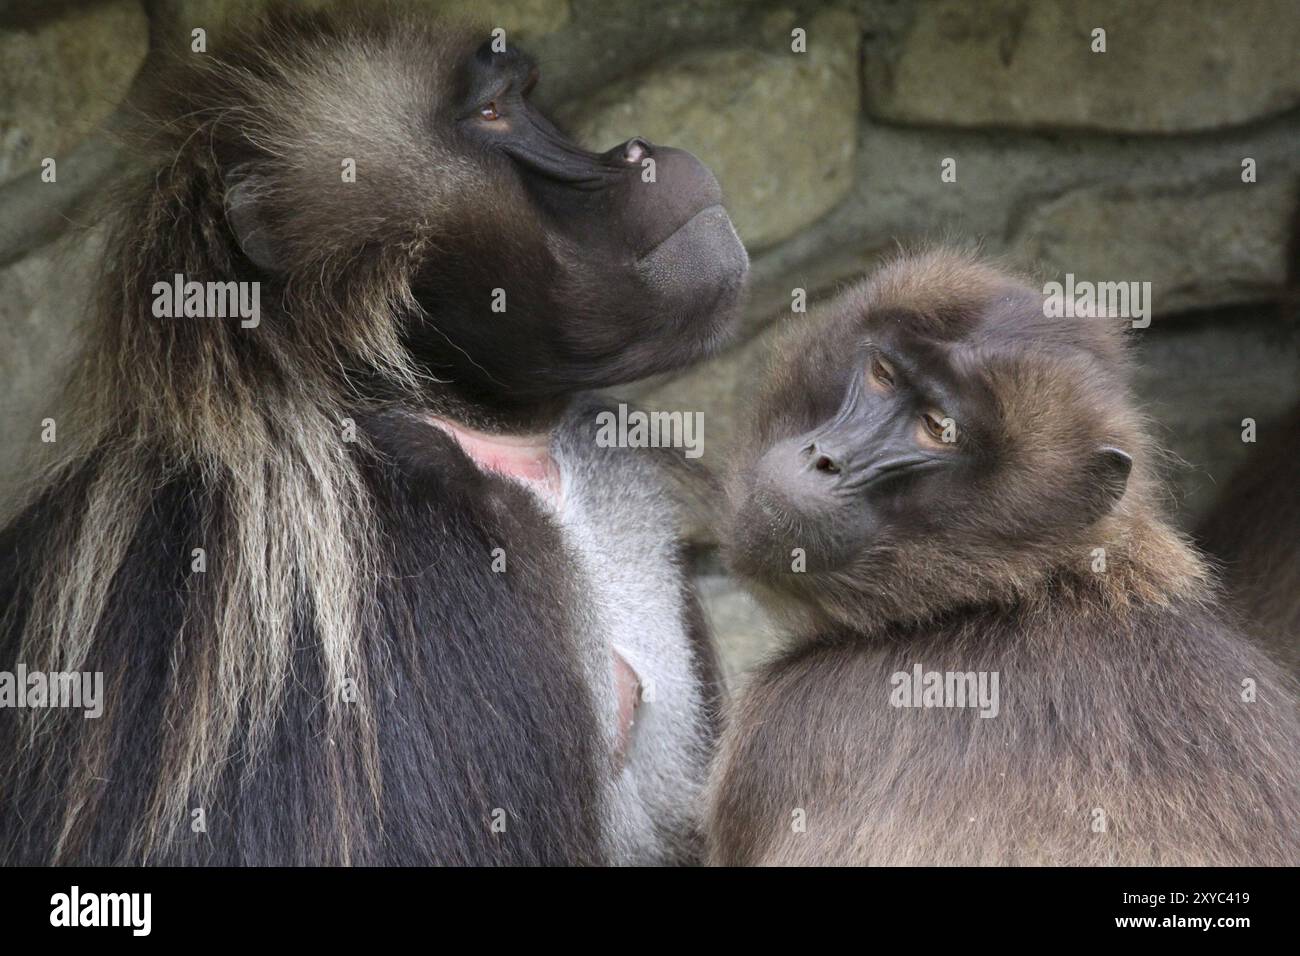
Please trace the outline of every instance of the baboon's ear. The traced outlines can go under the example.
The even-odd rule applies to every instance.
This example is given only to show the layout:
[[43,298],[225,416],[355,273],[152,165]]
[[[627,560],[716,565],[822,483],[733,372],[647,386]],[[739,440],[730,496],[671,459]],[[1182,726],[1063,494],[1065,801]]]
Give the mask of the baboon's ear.
[[1101,446],[1094,451],[1088,468],[1090,479],[1090,499],[1087,505],[1087,518],[1089,522],[1097,520],[1109,513],[1124,495],[1132,466],[1132,457],[1121,449],[1111,446]]
[[236,174],[229,179],[225,199],[227,219],[243,252],[258,267],[269,272],[279,272],[279,261],[271,234],[267,226],[264,206],[265,184],[262,178],[256,174]]

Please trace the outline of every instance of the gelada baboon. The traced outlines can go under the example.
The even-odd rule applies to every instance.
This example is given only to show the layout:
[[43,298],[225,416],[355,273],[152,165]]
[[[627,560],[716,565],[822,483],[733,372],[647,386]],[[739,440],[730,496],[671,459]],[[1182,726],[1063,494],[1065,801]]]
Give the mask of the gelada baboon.
[[932,251],[894,261],[801,326],[778,349],[775,371],[757,403],[730,485],[729,560],[789,621],[786,648],[753,675],[731,713],[710,787],[709,854],[717,864],[1293,864],[1300,861],[1300,722],[1283,675],[1222,618],[1201,560],[1161,515],[1152,448],[1128,392],[1122,334],[1103,319],[1045,319],[1042,297],[1022,281],[964,253]]
[[[698,826],[689,809],[705,778],[715,679],[693,597],[677,565],[673,515],[659,487],[659,463],[595,444],[595,410],[581,392],[682,365],[707,352],[723,330],[748,266],[711,174],[690,154],[634,139],[599,155],[578,148],[529,104],[538,70],[519,50],[411,13],[277,14],[245,43],[197,56],[156,78],[139,104],[143,169],[128,185],[110,246],[90,340],[73,380],[74,411],[56,421],[59,459],[0,538],[0,670],[103,673],[103,716],[41,706],[0,708],[0,863],[408,864],[672,862],[698,855]],[[212,315],[213,284],[257,281],[257,321]],[[208,284],[207,307],[168,316],[175,278]]]
[[1248,459],[1232,477],[1196,533],[1198,543],[1221,564],[1225,588],[1232,604],[1238,609],[1262,645],[1294,673],[1300,673],[1300,406],[1292,411],[1287,420],[1256,435],[1256,443],[1249,446]]

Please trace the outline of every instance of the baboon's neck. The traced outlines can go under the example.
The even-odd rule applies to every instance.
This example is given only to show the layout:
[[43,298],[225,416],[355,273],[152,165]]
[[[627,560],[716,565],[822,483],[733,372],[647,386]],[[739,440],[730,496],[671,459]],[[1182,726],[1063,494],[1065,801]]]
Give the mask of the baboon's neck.
[[1098,524],[1054,545],[1027,546],[1002,554],[954,551],[937,543],[931,546],[915,541],[886,560],[857,574],[830,575],[788,584],[785,599],[770,602],[795,632],[810,634],[846,627],[866,638],[892,634],[946,620],[988,613],[1003,614],[1055,607],[1073,602],[1104,606],[1112,615],[1205,598],[1210,585],[1205,565],[1192,547],[1154,510],[1131,501]]
[[438,418],[462,427],[497,436],[526,436],[550,433],[559,424],[570,404],[570,399],[562,398],[517,405],[487,404],[468,398],[449,388],[443,388],[429,394],[422,410]]
[[1114,606],[1134,604],[1164,604],[1200,597],[1209,585],[1210,577],[1205,563],[1188,541],[1151,507],[1136,501],[1122,508],[1099,525],[1098,536],[1104,553],[1093,550],[1080,573],[1091,575],[1107,600]]

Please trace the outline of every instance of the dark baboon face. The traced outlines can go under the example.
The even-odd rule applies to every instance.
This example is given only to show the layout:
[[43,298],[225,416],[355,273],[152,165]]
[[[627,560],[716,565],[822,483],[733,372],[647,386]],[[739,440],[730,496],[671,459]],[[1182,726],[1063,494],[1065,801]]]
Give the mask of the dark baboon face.
[[[1130,469],[1131,426],[1123,407],[1119,344],[1103,320],[1047,320],[1033,291],[970,260],[932,255],[893,264],[871,283],[852,290],[814,317],[781,352],[781,363],[764,402],[756,409],[752,442],[733,479],[732,558],[737,567],[762,579],[798,588],[822,575],[870,588],[895,571],[900,554],[969,580],[997,572],[1008,550],[1058,547],[1107,513],[1124,492]],[[791,572],[795,547],[804,551],[807,572],[801,580]]]
[[230,221],[248,259],[274,281],[306,284],[346,264],[357,274],[371,273],[381,292],[405,298],[404,342],[419,365],[478,402],[525,404],[657,373],[697,359],[717,342],[742,288],[748,260],[721,202],[720,188],[709,170],[687,152],[635,139],[596,154],[575,145],[529,102],[539,76],[537,65],[514,47],[495,53],[486,35],[440,29],[418,19],[320,31],[311,59],[273,61],[274,47],[260,47],[250,63],[233,56],[239,87],[223,161]]

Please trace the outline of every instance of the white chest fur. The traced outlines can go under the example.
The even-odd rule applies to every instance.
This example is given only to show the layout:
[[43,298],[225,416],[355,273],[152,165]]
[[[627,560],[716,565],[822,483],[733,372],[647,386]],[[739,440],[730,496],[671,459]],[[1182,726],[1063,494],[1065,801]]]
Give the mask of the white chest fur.
[[[433,422],[453,435],[479,467],[512,477],[533,493],[541,508],[559,524],[567,554],[555,556],[574,569],[577,593],[584,597],[575,615],[577,643],[600,728],[608,784],[606,800],[610,858],[619,863],[650,864],[680,859],[693,833],[708,761],[704,696],[697,674],[684,604],[685,582],[677,557],[675,505],[665,492],[656,465],[639,449],[598,447],[591,437],[593,417],[579,412],[556,433],[548,448],[540,436],[513,439],[481,434],[441,420]],[[642,689],[630,734],[621,718],[614,653],[633,669]]]
[[707,771],[704,704],[687,629],[683,572],[678,564],[675,508],[651,462],[637,449],[594,447],[587,429],[572,428],[562,431],[553,446],[560,473],[561,494],[558,504],[550,503],[582,579],[579,592],[589,595],[581,628],[585,661],[609,749],[615,748],[619,732],[611,650],[617,650],[638,674],[643,690],[623,768],[611,774],[610,798],[613,859],[629,863],[655,863],[675,856],[674,835],[684,840],[693,828],[697,799]]

